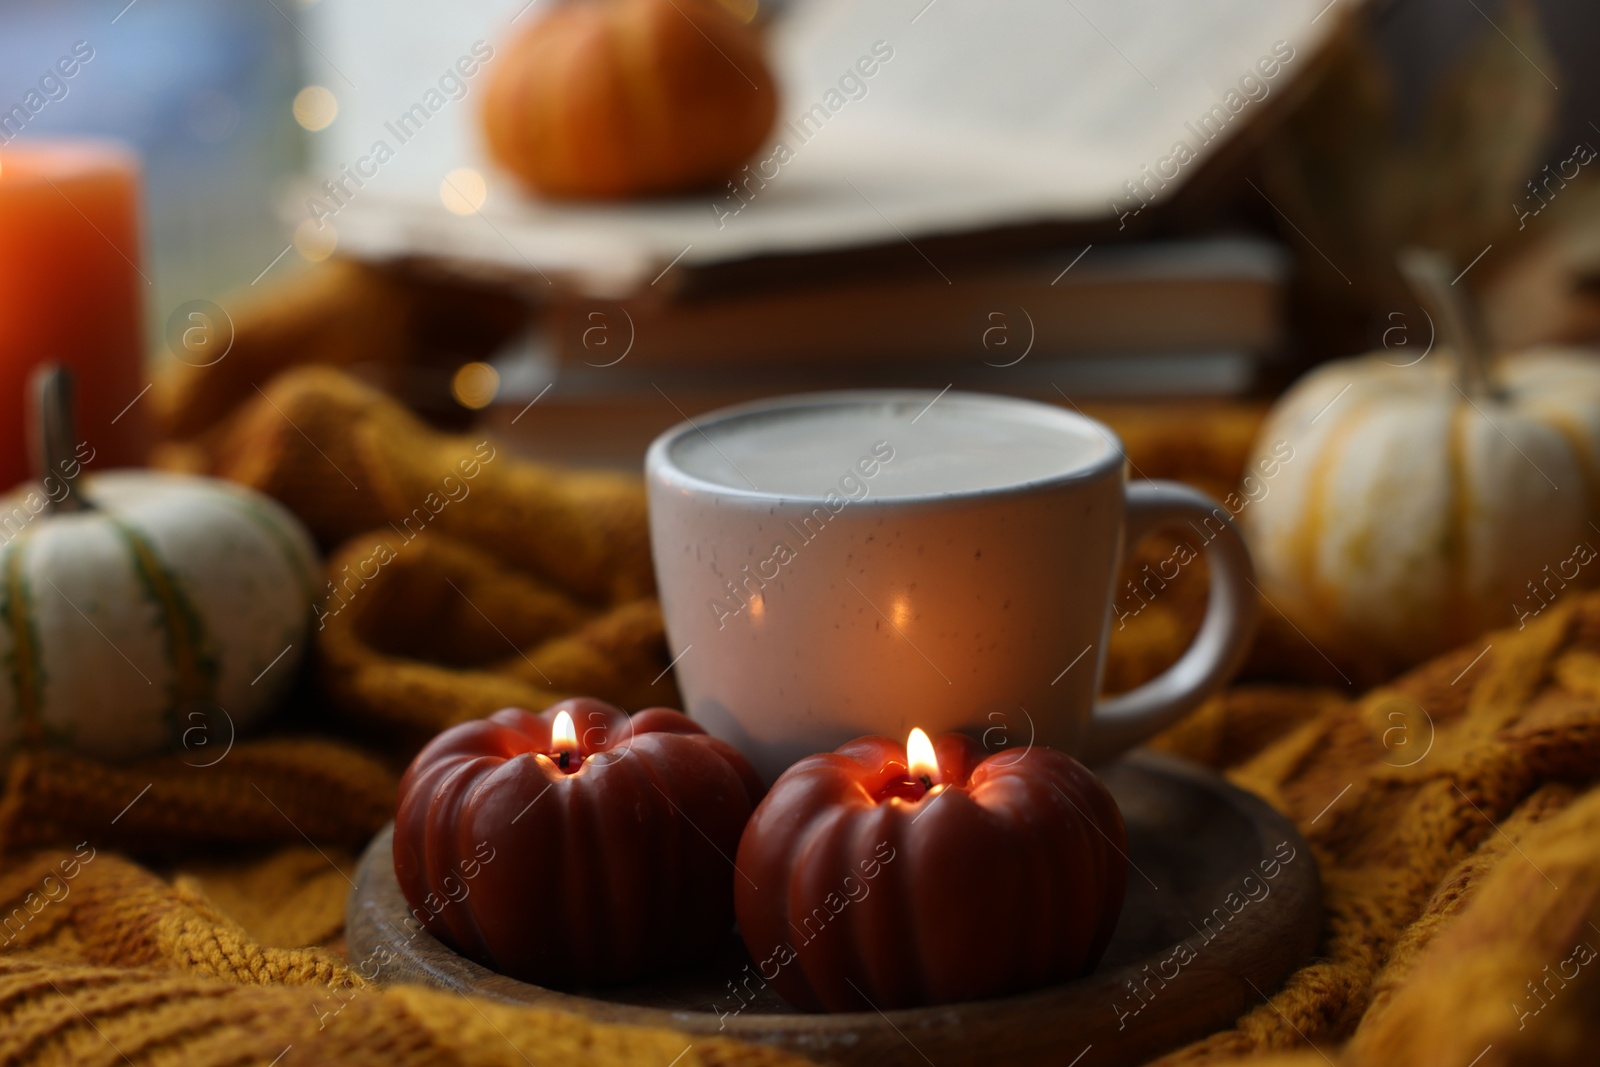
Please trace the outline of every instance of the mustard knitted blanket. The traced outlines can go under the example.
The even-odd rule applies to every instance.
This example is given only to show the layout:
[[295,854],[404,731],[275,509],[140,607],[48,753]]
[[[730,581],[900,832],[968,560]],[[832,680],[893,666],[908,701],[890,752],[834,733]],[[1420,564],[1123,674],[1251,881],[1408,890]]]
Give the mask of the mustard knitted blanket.
[[[798,1061],[768,1048],[606,1025],[429,990],[380,986],[351,968],[342,949],[343,907],[357,850],[392,813],[397,772],[423,735],[499,704],[591,691],[635,705],[672,699],[643,546],[643,495],[630,480],[558,474],[497,455],[466,498],[449,504],[321,624],[317,681],[267,736],[240,740],[213,766],[175,756],[114,768],[62,753],[29,752],[12,760],[0,799],[0,1063],[303,1063],[615,1065],[776,1064]],[[1600,790],[1600,595],[1563,600],[1523,630],[1499,632],[1357,698],[1303,685],[1237,687],[1161,738],[1158,746],[1218,768],[1295,819],[1318,857],[1327,891],[1319,955],[1229,1028],[1167,1056],[1165,1063],[1436,1064],[1447,1067],[1594,1062],[1600,1021]],[[265,389],[279,427],[260,403],[241,412],[214,469],[270,490],[301,514],[330,549],[329,582],[370,555],[369,539],[397,534],[436,464],[474,453],[476,441],[434,436],[377,396],[327,371],[299,371]],[[1186,639],[1195,589],[1174,596],[1115,635],[1110,676],[1120,686],[1147,676]],[[1123,427],[1135,462],[1153,476],[1196,474],[1162,461],[1162,437]],[[539,547],[508,537],[507,507],[535,517],[552,540]],[[374,486],[360,507],[336,505],[336,478]],[[1282,675],[1303,676],[1290,649],[1273,656],[1270,641],[1257,654]],[[1225,479],[1226,448],[1209,489]]]

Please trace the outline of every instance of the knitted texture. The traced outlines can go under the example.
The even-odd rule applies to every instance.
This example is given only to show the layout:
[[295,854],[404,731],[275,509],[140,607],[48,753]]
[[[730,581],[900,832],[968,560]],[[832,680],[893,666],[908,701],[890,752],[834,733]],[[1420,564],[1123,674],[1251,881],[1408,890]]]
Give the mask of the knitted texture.
[[[280,374],[229,418],[231,429],[216,445],[211,473],[247,484],[278,499],[305,522],[324,546],[338,545],[359,534],[387,535],[399,545],[423,530],[467,540],[486,553],[581,598],[604,604],[650,596],[653,588],[643,488],[636,476],[566,471],[513,459],[484,437],[458,437],[434,432],[394,401],[338,371],[323,367],[302,367]],[[344,583],[329,576],[337,593]]]
[[[611,1025],[428,990],[374,985],[351,968],[343,949],[343,910],[357,851],[393,811],[395,772],[428,732],[505,702],[537,706],[571,692],[592,692],[632,706],[674,700],[650,577],[642,494],[636,480],[560,473],[500,455],[484,462],[474,439],[439,436],[352,379],[321,368],[280,377],[220,424],[206,469],[254,484],[293,507],[331,551],[311,696],[280,719],[277,736],[237,741],[222,758],[194,752],[112,768],[62,753],[28,752],[11,762],[0,802],[0,1063],[302,1063],[620,1065],[798,1063],[771,1049]],[[1235,688],[1162,737],[1157,746],[1217,768],[1294,819],[1316,853],[1325,885],[1325,923],[1317,956],[1230,1027],[1164,1057],[1168,1064],[1433,1064],[1590,1063],[1600,1024],[1594,952],[1600,942],[1600,599],[1599,595],[1563,600],[1521,630],[1496,633],[1358,698],[1304,683],[1340,679],[1340,669],[1276,622],[1258,640],[1251,671],[1301,684]],[[1110,411],[1137,475],[1185,478],[1220,496],[1237,472],[1260,412],[1221,410],[1189,418]],[[1125,690],[1163,668],[1195,632],[1206,590],[1198,563],[1114,622],[1107,687]],[[1171,549],[1153,537],[1128,562],[1128,581]],[[368,564],[381,538],[390,538],[393,559]],[[471,489],[447,504],[446,473]]]
[[678,705],[660,612],[654,599],[629,600],[609,608],[590,607],[547,581],[508,566],[470,544],[426,531],[408,542],[385,530],[353,539],[330,557],[330,574],[349,573],[386,546],[393,545],[392,560],[349,595],[347,604],[323,618],[318,638],[324,695],[351,719],[398,731],[417,746],[448,725],[512,705],[540,709],[568,696],[588,695],[628,708]]
[[679,703],[653,587],[643,489],[636,477],[562,471],[512,458],[486,439],[445,435],[430,430],[396,402],[330,368],[306,367],[282,374],[232,416],[211,471],[273,495],[303,519],[330,553],[316,627],[322,696],[349,720],[384,729],[392,740],[414,749],[447,725],[513,705],[540,709],[570,695],[592,695],[632,708]]
[[1316,1046],[1301,1062],[1468,1065],[1591,1062],[1600,1027],[1600,967],[1586,966],[1600,948],[1600,751],[1600,596],[1592,594],[1548,610],[1525,630],[1497,631],[1353,702],[1307,694],[1234,691],[1161,739],[1160,746],[1228,769],[1228,776],[1294,818],[1318,857],[1325,888],[1323,941],[1318,958],[1289,978],[1282,989],[1230,1028],[1165,1058],[1169,1064],[1222,1063],[1253,1052]]
[[666,1031],[594,1025],[561,1013],[507,1007],[451,994],[402,987],[380,992],[329,950],[266,948],[217,910],[187,879],[170,884],[112,854],[50,851],[9,863],[0,879],[0,901],[10,917],[7,949],[0,957],[0,1061],[8,1063],[137,1063],[199,1065],[282,1062],[396,1065],[567,1063],[717,1065],[762,1067],[802,1062],[777,1053],[717,1039],[694,1040]]
[[371,755],[345,744],[318,738],[285,738],[238,743],[220,759],[208,754],[203,761],[191,754],[146,760],[130,766],[110,767],[81,756],[58,752],[26,752],[12,759],[0,805],[0,855],[8,855],[28,846],[93,839],[98,845],[147,854],[190,854],[214,846],[311,840],[358,848],[393,815],[398,776]]
[[197,437],[242,403],[256,398],[256,386],[293,365],[309,363],[373,367],[397,362],[408,346],[408,295],[377,271],[357,262],[336,257],[321,266],[290,277],[249,301],[237,302],[228,320],[232,333],[224,358],[198,365],[170,360],[156,383],[153,399],[156,420],[165,438],[186,440]]
[[[1325,881],[1325,926],[1319,955],[1232,1027],[1165,1057],[1169,1064],[1223,1064],[1265,1053],[1284,1055],[1256,1062],[1365,1064],[1582,1063],[1600,1032],[1600,988],[1588,963],[1600,933],[1600,769],[1600,594],[1554,606],[1525,630],[1499,632],[1353,701],[1310,690],[1242,688],[1213,701],[1194,719],[1164,736],[1159,746],[1213,764],[1293,817],[1315,851]],[[98,847],[86,819],[83,846],[10,853],[0,876],[0,1057],[9,1062],[118,1061],[111,1044],[138,1062],[216,1063],[267,1060],[293,1045],[311,1062],[466,1063],[567,1062],[663,1064],[690,1047],[682,1062],[781,1063],[777,1052],[583,1023],[554,1013],[473,1002],[456,995],[366,985],[337,952],[339,914],[353,860],[331,837],[290,845],[250,864],[211,859],[162,878]],[[166,802],[154,788],[127,813]],[[293,809],[310,823],[311,804]]]

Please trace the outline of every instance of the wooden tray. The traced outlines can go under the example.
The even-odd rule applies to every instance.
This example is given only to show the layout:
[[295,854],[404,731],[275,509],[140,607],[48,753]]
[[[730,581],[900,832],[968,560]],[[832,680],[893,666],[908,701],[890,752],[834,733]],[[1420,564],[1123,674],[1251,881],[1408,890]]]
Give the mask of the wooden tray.
[[362,858],[348,907],[347,934],[352,964],[381,960],[379,981],[417,983],[513,1003],[565,1010],[599,1021],[650,1026],[773,1044],[821,1062],[859,1067],[964,1067],[1005,1062],[1049,1062],[1082,1067],[1133,1064],[1227,1025],[1270,992],[1315,949],[1320,927],[1320,885],[1313,856],[1290,822],[1257,798],[1192,765],[1150,753],[1137,753],[1103,769],[1102,777],[1119,802],[1130,836],[1129,888],[1118,930],[1098,971],[1073,983],[1008,998],[886,1013],[800,1014],[766,989],[741,1010],[727,983],[739,978],[749,960],[735,942],[713,965],[642,986],[577,995],[551,991],[494,973],[404,925],[408,909],[392,871],[392,829],[379,833]]

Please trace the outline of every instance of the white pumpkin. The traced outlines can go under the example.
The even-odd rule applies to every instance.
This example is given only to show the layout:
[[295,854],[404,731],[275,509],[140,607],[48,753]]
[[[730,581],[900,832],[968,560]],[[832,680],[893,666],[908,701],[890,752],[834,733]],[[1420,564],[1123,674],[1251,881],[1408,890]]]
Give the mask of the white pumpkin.
[[1400,365],[1394,352],[1323,365],[1296,384],[1269,416],[1258,439],[1252,470],[1286,444],[1294,453],[1240,516],[1265,595],[1326,654],[1385,672],[1407,666],[1496,627],[1524,625],[1565,587],[1600,581],[1597,502],[1600,498],[1600,357],[1580,350],[1543,348],[1489,363],[1486,389],[1474,390],[1450,350],[1437,350],[1414,365]]
[[241,486],[201,477],[133,470],[83,475],[71,489],[91,505],[87,511],[42,511],[43,492],[27,486],[0,504],[0,753],[24,743],[55,742],[98,757],[125,759],[181,746],[206,763],[221,757],[233,736],[282,699],[306,647],[318,565],[313,543],[298,521],[276,502]]

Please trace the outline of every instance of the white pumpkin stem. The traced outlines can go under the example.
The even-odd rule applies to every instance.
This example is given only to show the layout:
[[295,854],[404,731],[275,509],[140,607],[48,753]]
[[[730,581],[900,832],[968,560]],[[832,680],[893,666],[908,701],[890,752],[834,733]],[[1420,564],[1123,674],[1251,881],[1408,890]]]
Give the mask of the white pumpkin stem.
[[1436,251],[1412,248],[1401,251],[1398,266],[1418,299],[1432,317],[1438,336],[1452,349],[1457,362],[1461,390],[1470,398],[1492,397],[1495,393],[1488,371],[1493,348],[1477,309],[1464,291],[1455,285],[1448,259]]
[[76,484],[83,470],[76,454],[74,423],[74,383],[71,371],[59,363],[48,363],[36,368],[32,378],[33,407],[32,460],[35,476],[45,490],[45,512],[66,513],[82,511],[91,508]]

